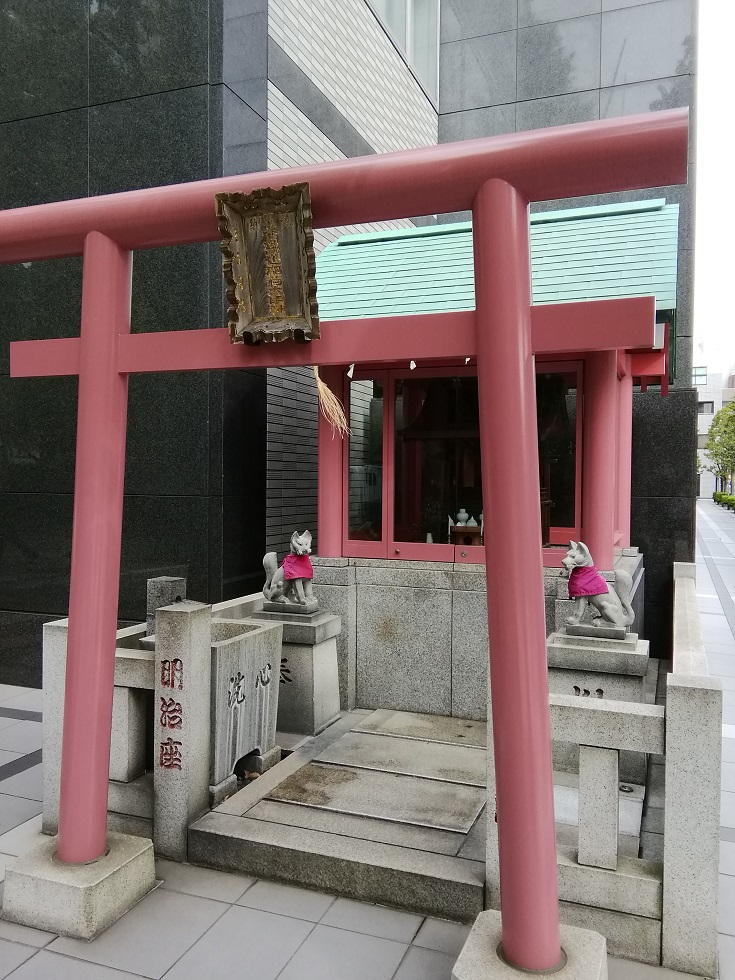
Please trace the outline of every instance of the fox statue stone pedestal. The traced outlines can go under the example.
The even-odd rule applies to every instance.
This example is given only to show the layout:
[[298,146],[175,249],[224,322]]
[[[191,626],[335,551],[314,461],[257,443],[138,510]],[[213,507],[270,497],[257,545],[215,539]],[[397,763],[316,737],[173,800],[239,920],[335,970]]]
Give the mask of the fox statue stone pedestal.
[[[581,542],[572,542],[562,563],[564,571],[569,575],[568,592],[574,603],[573,611],[564,620],[565,625],[547,638],[547,656],[550,693],[579,697],[643,703],[655,696],[655,662],[650,662],[648,641],[629,631],[635,616],[630,602],[631,576],[616,568],[614,586],[596,570],[588,548]],[[644,784],[646,771],[646,755],[623,749],[620,753],[620,778],[628,783]],[[577,772],[578,747],[562,742],[553,742],[554,769]],[[589,607],[592,617],[590,623],[582,621]]]
[[277,726],[279,731],[316,735],[340,716],[339,682],[336,639],[342,629],[340,617],[319,610],[312,588],[313,571],[310,558],[312,537],[308,530],[302,533],[296,532],[291,536],[290,551],[279,569],[275,552],[267,554],[263,562],[266,573],[263,610],[253,614],[253,618],[283,623],[283,640],[280,669],[280,688]]

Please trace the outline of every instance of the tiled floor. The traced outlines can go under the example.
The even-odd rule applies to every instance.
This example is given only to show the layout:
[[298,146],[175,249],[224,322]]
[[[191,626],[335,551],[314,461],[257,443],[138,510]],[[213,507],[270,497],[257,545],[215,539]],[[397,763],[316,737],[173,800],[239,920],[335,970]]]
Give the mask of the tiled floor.
[[[242,978],[253,980],[447,980],[469,927],[249,878],[160,861],[156,867],[163,883],[96,941],[84,943],[0,921],[0,980],[137,980],[142,977],[172,980]],[[702,500],[698,509],[697,587],[711,673],[722,678],[725,695],[721,836],[720,979],[735,980],[735,602],[735,515]],[[7,863],[39,840],[42,782],[40,692],[0,685],[0,881]],[[674,980],[685,975],[609,958],[609,980]]]

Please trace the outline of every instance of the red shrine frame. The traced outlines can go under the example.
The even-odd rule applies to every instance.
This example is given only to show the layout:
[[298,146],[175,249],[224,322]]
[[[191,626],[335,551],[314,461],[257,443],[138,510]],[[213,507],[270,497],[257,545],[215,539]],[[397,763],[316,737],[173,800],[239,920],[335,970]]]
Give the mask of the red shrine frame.
[[[84,255],[81,337],[11,344],[11,377],[80,374],[73,538],[57,858],[65,863],[92,863],[105,853],[110,742],[119,578],[128,376],[129,372],[318,364],[334,386],[349,363],[477,357],[483,487],[493,501],[485,542],[499,857],[502,898],[502,948],[507,961],[526,970],[549,971],[561,961],[540,529],[533,353],[585,351],[590,397],[585,453],[587,498],[581,522],[598,540],[597,563],[605,568],[621,516],[611,473],[630,453],[629,434],[618,438],[617,413],[632,411],[632,376],[665,376],[665,356],[651,351],[654,335],[653,299],[595,303],[595,317],[579,313],[584,304],[568,304],[560,321],[557,307],[531,307],[528,204],[534,202],[687,182],[688,111],[668,111],[339,161],[286,171],[236,176],[4,211],[0,225],[0,262],[11,263]],[[442,330],[432,329],[430,315],[323,324],[322,339],[309,345],[282,344],[254,350],[231,347],[226,329],[130,335],[131,250],[218,240],[213,194],[309,181],[315,228],[472,210],[476,297],[475,312],[441,315]],[[343,487],[340,444],[320,421],[319,530],[322,554],[340,554]],[[624,304],[647,304],[646,318],[626,317]],[[505,411],[509,424],[495,427],[489,421]],[[506,458],[507,466],[492,467],[494,458]]]

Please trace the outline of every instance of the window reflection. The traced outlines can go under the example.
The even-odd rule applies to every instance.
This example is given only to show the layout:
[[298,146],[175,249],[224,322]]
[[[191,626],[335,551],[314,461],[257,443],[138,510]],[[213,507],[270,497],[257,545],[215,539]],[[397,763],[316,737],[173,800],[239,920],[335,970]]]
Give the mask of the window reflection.
[[540,485],[541,492],[543,544],[549,543],[549,527],[575,527],[576,442],[576,372],[537,373],[536,390]]
[[383,386],[381,382],[370,380],[352,380],[350,388],[349,492],[348,538],[359,540],[380,540],[382,536],[382,520]]
[[[387,512],[392,510],[393,542],[465,547],[484,544],[484,522],[479,427],[478,379],[472,375],[430,377],[419,373],[403,378],[391,374],[384,379],[352,380],[350,391],[349,494],[348,537],[353,540],[382,542],[387,554],[393,547],[383,522],[384,491],[388,493]],[[578,366],[560,363],[554,370],[538,370],[536,383],[542,545],[559,544],[573,536],[577,521],[577,424]],[[392,485],[383,486],[383,428],[384,384],[392,376],[390,391],[393,403],[386,434],[393,457]],[[490,424],[503,425],[503,418],[490,420]],[[487,513],[492,513],[492,501],[487,501]]]
[[[482,486],[481,482],[477,384],[475,377],[441,377],[424,379],[404,379],[396,382],[395,399],[395,519],[394,536],[396,541],[433,543],[480,544],[480,527],[482,520]],[[454,525],[466,527],[465,531],[452,530]]]

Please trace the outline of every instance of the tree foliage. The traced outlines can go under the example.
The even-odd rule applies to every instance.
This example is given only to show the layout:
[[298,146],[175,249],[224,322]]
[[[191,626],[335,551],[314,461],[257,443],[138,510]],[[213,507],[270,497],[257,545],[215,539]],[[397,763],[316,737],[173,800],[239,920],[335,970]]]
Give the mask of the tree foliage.
[[712,470],[716,476],[726,480],[735,470],[735,402],[731,402],[718,411],[714,416],[704,448],[712,465]]

